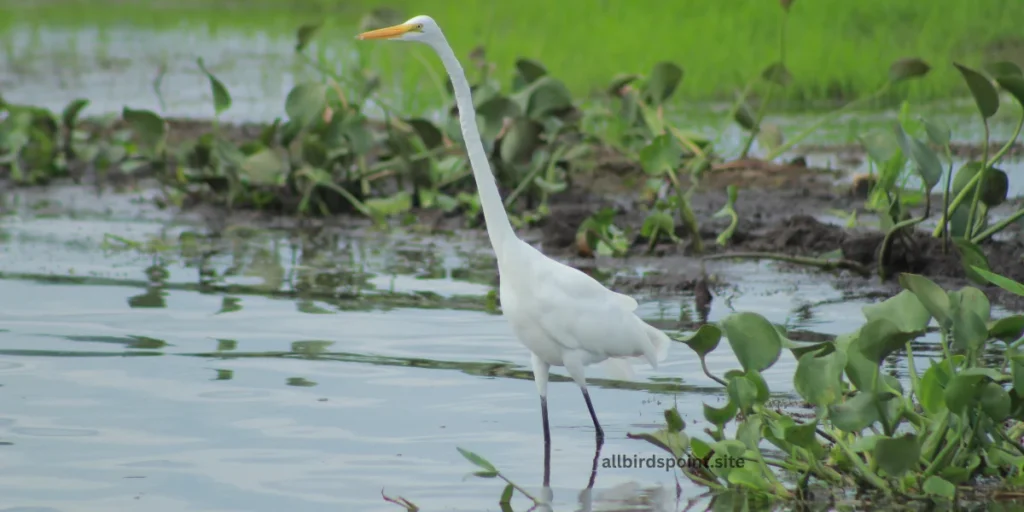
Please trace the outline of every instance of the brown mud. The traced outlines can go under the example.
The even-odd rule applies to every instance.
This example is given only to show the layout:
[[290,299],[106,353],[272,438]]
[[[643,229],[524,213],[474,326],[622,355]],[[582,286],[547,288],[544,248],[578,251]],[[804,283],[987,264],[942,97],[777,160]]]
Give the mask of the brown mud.
[[[886,267],[888,280],[878,278],[878,250],[885,234],[868,226],[847,227],[820,220],[831,211],[858,211],[858,218],[864,218],[863,201],[846,185],[837,184],[842,173],[807,168],[801,161],[780,164],[750,160],[716,165],[690,197],[691,207],[699,222],[706,255],[769,253],[789,256],[816,257],[841,249],[843,258],[864,267],[868,276],[848,270],[825,270],[787,263],[776,263],[793,271],[832,275],[840,287],[848,291],[892,293],[900,289],[895,277],[901,272],[922,273],[948,289],[972,285],[983,289],[994,305],[1024,312],[1024,299],[992,286],[982,286],[967,279],[957,251],[951,247],[944,253],[941,239],[932,238],[929,231],[920,230],[893,245]],[[639,188],[645,177],[633,163],[611,156],[601,159],[593,170],[573,174],[571,188],[550,198],[551,214],[523,233],[525,237],[540,243],[544,252],[586,270],[596,267],[592,257],[581,256],[576,234],[582,222],[599,209],[610,206],[616,210],[614,225],[637,234],[654,200],[642,197]],[[648,241],[636,234],[625,258],[600,258],[603,268],[650,263],[659,271],[640,278],[617,279],[611,287],[630,293],[688,291],[706,283],[702,272],[726,267],[731,259],[702,262],[693,252],[681,226],[676,228],[681,243],[658,243],[648,255]],[[227,222],[257,223],[267,227],[287,228],[305,226],[340,227],[358,225],[366,220],[342,216],[330,218],[299,218],[258,211],[234,211],[226,215],[222,208],[199,204],[188,207],[217,225]],[[1020,225],[1004,230],[1004,241],[989,240],[981,244],[993,272],[1024,282],[1024,239]],[[443,214],[437,211],[415,210],[416,218],[431,232],[482,226],[481,219],[467,219],[463,213]],[[739,220],[733,236],[724,247],[714,241],[730,220],[712,216],[727,203],[726,186],[732,184],[740,189],[735,207]],[[211,130],[208,121],[170,120],[169,147],[188,142]],[[220,125],[221,135],[238,144],[260,137],[263,125]],[[1024,201],[1016,198],[996,211],[1015,211]],[[827,147],[831,153],[857,152],[855,147]],[[970,156],[977,149],[960,143],[958,153]],[[121,128],[117,123],[103,129],[111,131]],[[805,152],[820,152],[823,148],[808,147]],[[126,181],[135,182],[138,174]]]
[[[991,285],[979,285],[968,280],[958,253],[952,244],[944,252],[942,238],[932,238],[930,230],[917,229],[907,241],[894,242],[885,266],[888,276],[884,281],[878,275],[878,255],[885,233],[869,226],[859,225],[852,228],[820,220],[829,210],[858,211],[859,218],[865,218],[864,201],[856,196],[849,185],[836,185],[834,176],[821,171],[778,165],[776,171],[736,171],[707,180],[715,185],[703,185],[691,196],[691,207],[699,222],[706,256],[734,253],[773,253],[786,256],[817,257],[840,249],[843,259],[860,265],[870,272],[867,276],[846,270],[833,271],[842,287],[851,290],[898,291],[898,273],[905,272],[925,275],[948,289],[973,286],[983,289],[992,302],[1011,310],[1024,311],[1024,299]],[[631,203],[624,196],[600,199],[593,197],[564,198],[552,208],[552,215],[539,226],[547,253],[563,256],[578,256],[575,233],[580,223],[597,208],[618,204],[620,213],[615,224],[630,227],[635,232],[642,225],[647,205]],[[689,290],[699,283],[699,274],[694,276],[692,263],[700,259],[691,252],[684,230],[676,228],[681,244],[658,243],[652,253],[663,261],[659,266],[667,271],[651,282],[636,281],[638,288],[651,286],[679,290]],[[1019,224],[1006,229],[1002,240],[989,240],[980,244],[992,271],[1024,283],[1024,231]],[[727,202],[725,184],[735,184],[740,189],[735,207],[739,220],[733,236],[725,246],[716,245],[715,239],[728,225],[728,219],[711,217]],[[628,256],[644,254],[647,250],[647,240],[637,235]],[[1001,206],[997,212],[1012,212],[1024,206],[1024,201],[1017,199]],[[797,271],[823,272],[817,269],[784,263],[779,263]],[[723,264],[723,260],[707,261],[707,266]],[[923,212],[915,208],[910,214],[918,218]],[[672,272],[673,263],[685,273]],[[932,204],[941,204],[941,197],[936,197]]]

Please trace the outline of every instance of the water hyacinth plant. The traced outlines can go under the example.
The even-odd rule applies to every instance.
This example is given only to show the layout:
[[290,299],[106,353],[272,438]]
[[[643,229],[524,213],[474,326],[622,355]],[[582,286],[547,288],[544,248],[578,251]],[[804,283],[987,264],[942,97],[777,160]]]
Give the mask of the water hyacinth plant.
[[[707,375],[724,387],[729,401],[721,407],[704,404],[704,418],[715,427],[706,431],[707,438],[687,433],[676,409],[668,410],[666,428],[650,434],[631,434],[679,457],[711,458],[740,457],[749,462],[741,468],[712,464],[683,471],[691,480],[736,500],[737,491],[777,499],[812,499],[837,492],[869,491],[880,496],[943,501],[956,499],[962,486],[986,482],[991,486],[1024,484],[1024,398],[1024,357],[1017,351],[1024,340],[1024,315],[993,319],[986,295],[973,286],[947,292],[926,277],[903,273],[899,280],[905,290],[890,299],[864,307],[865,323],[857,330],[823,342],[799,342],[788,339],[785,330],[753,312],[735,312],[715,324],[706,324],[681,340],[700,358]],[[796,392],[813,408],[814,415],[803,422],[769,405],[770,389],[760,374],[773,366],[787,349],[798,362],[793,379]],[[914,341],[929,332],[929,325],[937,326],[942,355],[926,368],[917,368],[913,354]],[[718,347],[724,335],[741,367],[720,377],[709,373],[703,360]],[[903,352],[908,359],[909,386],[880,367],[887,358]],[[732,436],[725,435],[725,427],[732,422],[736,427]],[[1024,285],[1014,289],[1024,295]]]

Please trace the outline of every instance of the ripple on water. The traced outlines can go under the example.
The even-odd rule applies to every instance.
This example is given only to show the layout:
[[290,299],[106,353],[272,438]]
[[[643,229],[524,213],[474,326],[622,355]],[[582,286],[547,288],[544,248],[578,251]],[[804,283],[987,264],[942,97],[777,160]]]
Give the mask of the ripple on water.
[[6,361],[0,360],[0,372],[4,372],[17,370],[25,367],[25,364],[13,361]]
[[244,400],[264,398],[271,396],[271,392],[263,390],[217,390],[200,393],[196,396],[203,398],[219,400]]
[[91,429],[67,428],[39,427],[14,427],[9,430],[13,433],[36,437],[84,437],[97,436],[99,431]]
[[54,508],[48,507],[15,507],[9,508],[0,509],[0,512],[62,512],[59,510]]
[[147,460],[131,462],[121,464],[122,467],[131,468],[165,469],[181,469],[193,467],[193,464],[162,459],[163,460]]

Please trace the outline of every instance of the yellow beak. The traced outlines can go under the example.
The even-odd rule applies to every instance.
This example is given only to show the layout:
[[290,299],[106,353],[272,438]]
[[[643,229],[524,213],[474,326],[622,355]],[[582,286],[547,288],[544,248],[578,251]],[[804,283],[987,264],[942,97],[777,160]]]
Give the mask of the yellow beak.
[[416,24],[401,24],[393,26],[370,31],[360,34],[357,38],[361,40],[382,39],[389,39],[394,38],[419,29]]

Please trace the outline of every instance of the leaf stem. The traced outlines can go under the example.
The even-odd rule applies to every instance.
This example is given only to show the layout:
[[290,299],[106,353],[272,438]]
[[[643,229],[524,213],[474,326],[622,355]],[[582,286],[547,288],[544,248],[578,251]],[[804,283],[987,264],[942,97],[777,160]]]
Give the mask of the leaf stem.
[[679,199],[679,210],[682,221],[690,235],[693,251],[697,254],[703,254],[704,248],[696,218],[690,207],[682,190],[678,179],[673,171],[666,173],[671,181]]
[[818,130],[818,129],[834,119],[837,115],[855,106],[868,101],[876,99],[884,94],[892,85],[892,81],[887,81],[882,87],[873,94],[851,101],[840,108],[823,117],[790,140],[771,151],[763,158],[768,161],[773,160]]
[[[979,181],[974,188],[974,193],[968,215],[966,231],[963,236],[968,239],[972,238],[976,230],[975,219],[981,195],[986,183],[985,178],[988,172],[989,166],[988,161],[990,130],[987,118],[983,120],[985,138],[983,145],[983,156],[982,161],[986,164],[978,171]],[[983,216],[978,219],[979,225],[985,217]]]
[[987,229],[970,240],[973,244],[978,244],[986,240],[990,237],[1004,229],[1012,223],[1024,216],[1024,207],[1005,219]]

